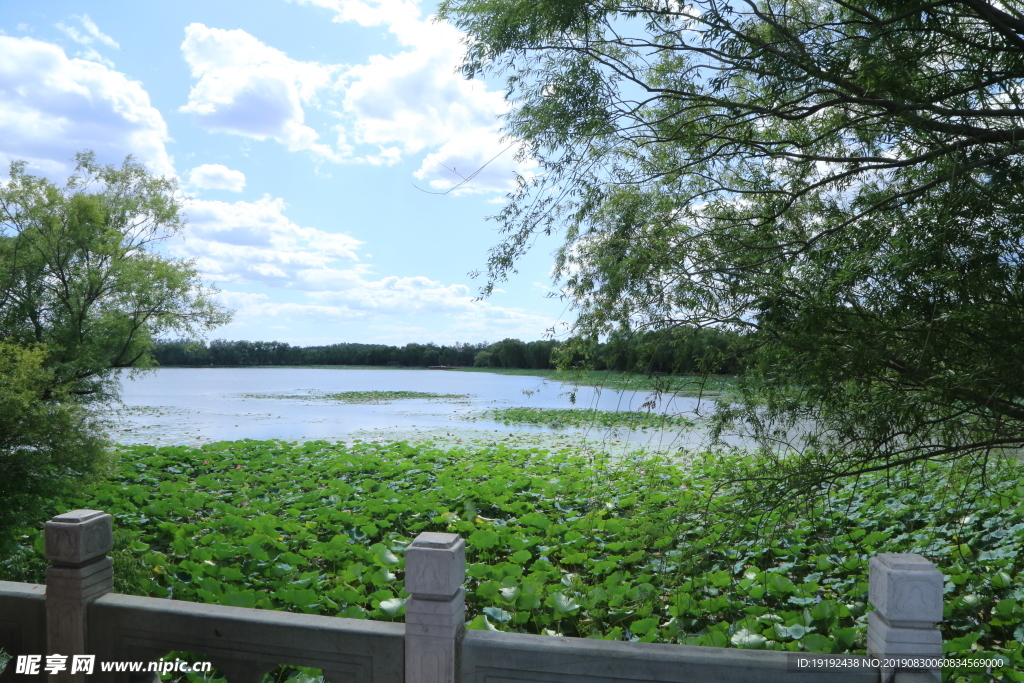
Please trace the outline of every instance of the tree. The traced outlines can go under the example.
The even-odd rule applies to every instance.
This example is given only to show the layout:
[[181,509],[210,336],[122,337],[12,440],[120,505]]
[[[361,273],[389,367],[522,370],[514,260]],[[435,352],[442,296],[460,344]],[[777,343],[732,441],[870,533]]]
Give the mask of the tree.
[[153,364],[151,353],[156,337],[176,332],[185,337],[228,321],[230,315],[214,302],[191,263],[160,256],[155,246],[182,228],[181,204],[173,181],[153,176],[129,157],[120,168],[98,165],[92,152],[77,154],[77,169],[63,188],[26,173],[23,161],[11,164],[9,179],[0,188],[0,434],[0,475],[4,504],[0,513],[0,542],[14,524],[31,520],[42,500],[61,486],[97,470],[106,442],[94,408],[115,396],[119,370],[145,369]]
[[47,354],[44,348],[0,342],[0,499],[5,503],[0,509],[0,557],[12,526],[30,521],[37,521],[41,506],[70,480],[88,476],[103,460],[105,444],[99,424],[73,397],[67,395],[67,387],[53,385],[53,371],[46,367]]
[[[1024,164],[1024,14],[1019,3],[978,0],[699,0],[685,6],[674,0],[443,0],[440,15],[468,33],[464,74],[504,73],[514,104],[505,131],[522,142],[520,155],[537,160],[542,171],[520,181],[498,217],[506,239],[491,252],[486,290],[508,275],[537,232],[565,232],[557,261],[561,284],[577,305],[579,334],[593,338],[621,329],[715,328],[739,333],[747,369],[739,408],[721,406],[718,427],[744,422],[761,442],[774,482],[807,491],[822,482],[929,460],[986,461],[996,451],[1024,446],[1024,258]],[[778,439],[801,426],[809,429],[802,440],[783,438],[802,452],[778,457]]]

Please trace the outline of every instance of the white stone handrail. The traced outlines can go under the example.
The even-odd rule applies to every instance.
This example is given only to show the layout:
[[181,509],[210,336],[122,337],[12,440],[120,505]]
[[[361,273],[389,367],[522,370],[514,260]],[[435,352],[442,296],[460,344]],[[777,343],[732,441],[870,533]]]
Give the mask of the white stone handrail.
[[155,661],[172,651],[195,653],[224,673],[230,683],[257,683],[280,663],[322,669],[327,683],[369,682],[404,683],[403,665],[405,629],[402,624],[196,603],[155,598],[110,594],[97,600],[90,606],[91,652],[103,661]]
[[[421,533],[406,550],[406,623],[396,624],[112,594],[111,517],[101,512],[79,509],[56,517],[45,525],[46,554],[53,564],[47,571],[47,586],[0,582],[0,644],[10,654],[95,654],[98,661],[154,661],[175,650],[205,656],[233,683],[256,683],[279,663],[322,669],[327,683],[503,683],[534,681],[545,683],[701,683],[708,680],[729,683],[905,683],[938,680],[938,670],[897,671],[887,665],[871,669],[872,660],[941,658],[941,636],[934,624],[942,619],[942,575],[923,557],[907,554],[882,554],[869,561],[869,599],[876,609],[868,616],[868,656],[839,655],[845,666],[815,672],[799,669],[798,660],[811,654],[608,641],[464,630],[465,542],[455,534]],[[49,677],[54,683],[95,681],[152,682],[154,675],[96,673],[89,675],[65,671]],[[0,676],[0,683],[16,680],[12,661]]]

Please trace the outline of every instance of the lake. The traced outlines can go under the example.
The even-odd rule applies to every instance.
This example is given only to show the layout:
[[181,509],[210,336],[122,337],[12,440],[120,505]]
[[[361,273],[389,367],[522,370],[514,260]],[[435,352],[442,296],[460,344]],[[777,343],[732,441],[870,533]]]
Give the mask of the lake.
[[[116,412],[112,425],[115,440],[124,444],[194,444],[233,439],[346,440],[436,439],[454,441],[487,439],[541,445],[581,439],[613,449],[643,447],[659,451],[698,446],[704,439],[701,429],[683,433],[673,430],[628,431],[594,427],[557,429],[530,425],[509,425],[487,420],[466,421],[465,416],[500,407],[571,408],[594,408],[603,410],[638,411],[653,395],[643,392],[577,387],[541,377],[435,370],[387,369],[239,368],[161,368],[121,382],[123,406]],[[316,393],[371,391],[407,391],[469,395],[463,400],[403,400],[381,404],[351,404],[313,398]],[[712,407],[707,399],[677,397],[661,401],[657,411],[694,417],[694,411]],[[277,398],[290,395],[308,398]],[[574,405],[569,394],[576,391]]]

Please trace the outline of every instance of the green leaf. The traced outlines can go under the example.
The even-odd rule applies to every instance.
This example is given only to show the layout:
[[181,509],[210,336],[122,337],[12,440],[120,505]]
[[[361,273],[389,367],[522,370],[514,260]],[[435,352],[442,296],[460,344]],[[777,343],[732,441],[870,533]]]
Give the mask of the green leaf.
[[947,549],[947,553],[951,555],[955,558],[965,558],[973,555],[971,548],[966,544],[958,544]]
[[492,625],[484,614],[478,615],[467,624],[466,623],[466,628],[472,630],[496,631],[499,630]]
[[365,610],[357,605],[350,605],[343,609],[338,616],[343,618],[360,619],[366,619],[366,614]]
[[831,653],[835,652],[835,643],[827,637],[823,635],[814,633],[809,633],[800,638],[800,643],[803,648],[809,652],[826,653]]
[[836,629],[832,630],[829,634],[836,642],[839,646],[839,651],[846,651],[852,649],[853,645],[856,640],[858,631],[856,628],[850,627],[848,628]]
[[249,544],[246,548],[250,557],[255,560],[260,561],[268,561],[270,558],[266,551],[257,543],[254,542]]
[[651,617],[645,619],[637,620],[630,623],[629,630],[638,635],[645,635],[656,629],[659,624],[659,619],[655,617]]
[[733,580],[731,575],[728,571],[724,571],[715,572],[709,575],[707,575],[713,586],[722,587],[730,585]]
[[562,592],[556,592],[551,597],[551,603],[555,610],[556,618],[576,612],[580,607],[573,598],[565,596]]
[[467,569],[467,575],[473,578],[484,578],[490,575],[492,568],[486,564],[480,563],[473,563]]
[[815,630],[812,628],[806,627],[798,623],[796,623],[777,629],[782,633],[794,639],[802,639],[808,632]]
[[484,550],[492,548],[497,545],[500,539],[500,535],[496,532],[490,529],[479,529],[471,534],[467,540],[470,545],[476,548]]
[[254,608],[256,605],[256,592],[251,590],[234,590],[225,593],[218,598],[219,604],[237,607]]
[[740,648],[751,649],[764,649],[768,639],[758,633],[749,630],[745,628],[738,631],[730,638],[730,642]]
[[520,550],[514,553],[509,557],[515,562],[521,564],[525,563],[531,559],[532,555],[529,551],[525,550]]
[[223,566],[219,568],[219,575],[224,581],[233,582],[241,582],[245,580],[245,576],[236,566]]
[[507,603],[511,603],[515,602],[520,593],[520,588],[517,586],[510,586],[499,589],[499,595],[501,600]]
[[540,587],[532,583],[524,583],[521,589],[522,591],[518,598],[516,605],[518,609],[527,610],[533,610],[539,608],[542,603],[542,597]]
[[546,529],[550,527],[552,523],[546,516],[536,512],[532,512],[519,518],[519,523],[526,526],[542,529]]
[[811,616],[817,620],[825,620],[837,616],[839,611],[839,605],[834,601],[828,600],[824,600],[810,608]]
[[966,594],[961,597],[962,601],[968,608],[977,609],[982,605],[983,600],[980,595],[971,593],[972,594]]
[[487,607],[483,609],[483,613],[492,621],[498,623],[504,623],[508,621],[512,618],[512,614],[497,607]]
[[1001,571],[992,576],[991,582],[994,587],[1002,589],[1011,587],[1013,584],[1013,580],[1011,576],[1005,572]]
[[385,566],[393,566],[398,565],[400,561],[398,557],[388,549],[383,547],[383,546],[377,550],[374,556],[375,561]]
[[768,574],[767,586],[769,591],[773,594],[779,594],[790,593],[795,590],[795,586],[791,579],[781,574],[775,573]]
[[1008,619],[1012,617],[1017,606],[1017,602],[1012,599],[1005,599],[999,601],[993,610],[993,612],[1001,618]]
[[379,604],[379,608],[386,616],[393,618],[398,616],[403,613],[407,599],[405,598],[397,598],[397,597],[382,601]]
[[396,575],[388,571],[386,567],[380,566],[377,570],[371,573],[371,580],[376,585],[385,585],[394,582],[396,578]]

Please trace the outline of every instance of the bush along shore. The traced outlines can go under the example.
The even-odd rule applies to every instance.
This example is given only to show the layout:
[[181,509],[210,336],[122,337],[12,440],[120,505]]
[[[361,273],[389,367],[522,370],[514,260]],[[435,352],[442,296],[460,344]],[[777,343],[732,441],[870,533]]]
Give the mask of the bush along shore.
[[158,341],[153,350],[154,359],[162,366],[216,366],[239,367],[272,366],[377,366],[410,367],[451,366],[502,369],[551,369],[558,365],[560,353],[568,350],[570,365],[576,366],[586,357],[595,370],[613,370],[619,372],[686,374],[707,370],[716,374],[734,374],[742,371],[739,356],[731,348],[741,341],[735,333],[706,328],[702,329],[677,328],[672,330],[611,334],[606,343],[582,343],[578,340],[567,343],[551,339],[526,342],[509,338],[493,343],[443,345],[410,343],[402,347],[379,344],[339,343],[323,346],[298,347],[275,341],[232,341],[220,339],[207,343],[201,340]]
[[[421,531],[454,532],[467,539],[469,628],[636,641],[829,653],[865,651],[868,558],[881,552],[916,552],[932,560],[946,576],[943,645],[949,656],[1003,657],[1007,666],[988,674],[950,670],[948,681],[1024,680],[1024,479],[1018,467],[990,472],[987,487],[963,493],[958,473],[937,463],[908,478],[873,476],[831,491],[826,503],[800,514],[769,512],[744,518],[729,513],[740,488],[719,483],[739,463],[738,456],[705,454],[684,465],[642,454],[612,463],[595,463],[565,452],[495,447],[437,449],[430,444],[247,441],[213,443],[201,448],[139,446],[122,449],[117,475],[63,502],[62,509],[93,508],[113,513],[118,540],[114,556],[119,591],[176,599],[380,620],[401,620],[404,613],[403,567],[405,546]],[[35,530],[23,537],[23,551],[0,566],[1,579],[42,581],[42,537]]]

